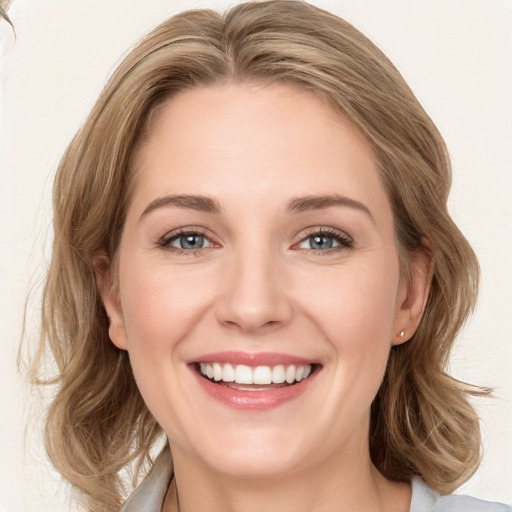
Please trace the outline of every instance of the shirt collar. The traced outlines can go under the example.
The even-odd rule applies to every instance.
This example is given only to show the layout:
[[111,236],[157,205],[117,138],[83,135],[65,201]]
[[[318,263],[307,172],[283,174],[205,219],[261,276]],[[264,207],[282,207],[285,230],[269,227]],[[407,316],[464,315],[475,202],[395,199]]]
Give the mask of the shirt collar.
[[173,472],[173,467],[170,449],[168,444],[157,457],[151,470],[125,503],[119,512],[161,512],[167,491]]

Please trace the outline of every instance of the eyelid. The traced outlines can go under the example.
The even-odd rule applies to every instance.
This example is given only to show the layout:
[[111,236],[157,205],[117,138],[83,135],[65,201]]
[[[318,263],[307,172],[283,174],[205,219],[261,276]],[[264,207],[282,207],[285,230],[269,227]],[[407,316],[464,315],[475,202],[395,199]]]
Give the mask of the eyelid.
[[[155,245],[173,251],[186,253],[197,252],[204,248],[217,247],[221,245],[214,241],[214,237],[209,234],[209,230],[198,226],[186,226],[169,231],[155,241]],[[212,246],[195,249],[183,249],[171,246],[170,243],[175,240],[184,235],[196,235],[201,236],[208,240],[211,245]]]
[[295,247],[309,238],[315,235],[327,236],[335,239],[339,244],[338,246],[321,251],[313,249],[305,249],[297,248],[304,251],[313,252],[317,254],[321,253],[326,254],[338,251],[339,250],[354,249],[354,239],[344,231],[334,228],[326,226],[315,226],[306,229],[305,231],[301,233],[299,241],[295,243],[293,247]]

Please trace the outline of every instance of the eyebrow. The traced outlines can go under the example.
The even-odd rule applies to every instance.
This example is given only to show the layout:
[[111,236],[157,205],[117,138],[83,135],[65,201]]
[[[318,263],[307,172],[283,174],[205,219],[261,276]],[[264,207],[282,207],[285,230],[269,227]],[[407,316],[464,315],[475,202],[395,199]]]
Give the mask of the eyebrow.
[[325,209],[331,207],[339,206],[352,208],[363,212],[368,215],[372,222],[375,224],[375,219],[368,207],[361,202],[338,194],[333,194],[329,195],[315,195],[295,198],[290,201],[287,209],[288,213],[298,213],[306,211]]
[[145,209],[141,215],[141,219],[153,211],[160,208],[168,208],[173,207],[190,209],[204,212],[217,214],[221,212],[220,204],[215,200],[207,196],[187,195],[171,195],[154,199]]
[[[367,206],[356,200],[337,194],[329,195],[314,195],[294,198],[288,203],[287,212],[291,214],[314,210],[319,210],[337,206],[352,208],[363,212],[368,215],[372,222],[375,223],[375,219]],[[207,196],[195,195],[170,195],[155,199],[147,206],[141,215],[141,219],[153,211],[160,208],[169,208],[176,207],[216,214],[221,214],[221,207],[218,201]]]

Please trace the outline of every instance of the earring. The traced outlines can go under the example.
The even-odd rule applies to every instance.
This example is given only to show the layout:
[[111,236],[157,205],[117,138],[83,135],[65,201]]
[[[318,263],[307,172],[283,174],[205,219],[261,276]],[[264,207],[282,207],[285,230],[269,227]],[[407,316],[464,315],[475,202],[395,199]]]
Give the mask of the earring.
[[400,340],[403,341],[405,337],[405,332],[406,331],[402,330],[399,335],[400,336]]

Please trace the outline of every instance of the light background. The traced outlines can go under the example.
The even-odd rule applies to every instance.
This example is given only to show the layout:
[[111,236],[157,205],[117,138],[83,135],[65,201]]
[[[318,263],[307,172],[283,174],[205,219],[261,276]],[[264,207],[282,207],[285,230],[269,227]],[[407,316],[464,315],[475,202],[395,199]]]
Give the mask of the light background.
[[[480,470],[460,491],[482,497],[512,503],[512,324],[512,276],[510,258],[512,247],[512,98],[512,0],[320,0],[311,2],[344,17],[375,41],[394,61],[444,135],[450,149],[454,171],[454,185],[450,204],[452,213],[480,257],[483,279],[478,309],[457,343],[451,367],[456,377],[495,388],[496,399],[479,402],[485,445],[485,458]],[[24,300],[30,288],[35,286],[35,298],[49,256],[51,180],[61,154],[92,105],[106,79],[121,57],[140,36],[171,14],[189,7],[223,7],[237,3],[227,1],[147,0],[14,0],[10,15],[16,27],[17,40],[5,21],[0,28],[0,322],[2,329],[0,367],[0,512],[70,511],[75,509],[66,502],[67,491],[45,461],[40,440],[32,434],[26,445],[23,434],[30,401],[16,369],[16,353],[21,331]],[[29,329],[36,330],[37,307],[29,308]],[[31,417],[31,432],[38,429],[37,417]]]

